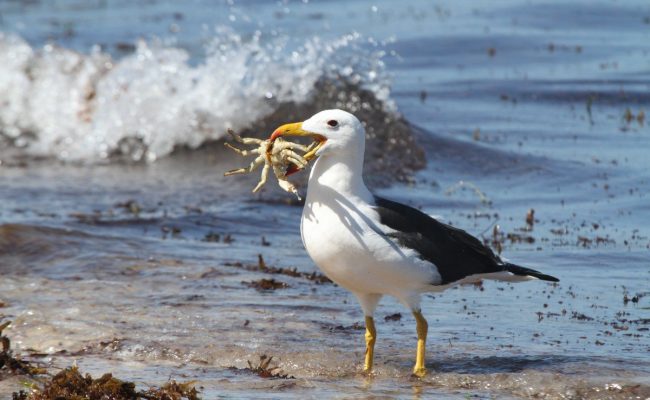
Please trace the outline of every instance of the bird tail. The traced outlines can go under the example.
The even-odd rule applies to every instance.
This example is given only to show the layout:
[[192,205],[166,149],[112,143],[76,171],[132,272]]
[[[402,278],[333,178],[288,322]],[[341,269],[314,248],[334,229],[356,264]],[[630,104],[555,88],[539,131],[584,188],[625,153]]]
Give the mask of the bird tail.
[[541,280],[553,282],[559,282],[559,279],[555,277],[541,273],[535,270],[523,267],[510,263],[506,263],[504,266],[507,271],[515,275],[522,276],[528,276],[536,278]]

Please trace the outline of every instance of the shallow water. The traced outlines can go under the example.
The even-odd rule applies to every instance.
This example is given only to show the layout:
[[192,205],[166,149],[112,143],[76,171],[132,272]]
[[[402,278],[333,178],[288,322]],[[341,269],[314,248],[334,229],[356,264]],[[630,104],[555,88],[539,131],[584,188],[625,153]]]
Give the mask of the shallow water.
[[[130,91],[123,104],[101,90],[86,123],[76,108],[61,101],[79,89],[78,74],[39,75],[26,98],[0,91],[3,101],[15,105],[0,112],[0,199],[0,314],[15,322],[6,332],[21,355],[58,369],[74,363],[94,375],[108,371],[144,386],[173,379],[197,381],[206,397],[381,398],[650,398],[650,228],[648,148],[650,131],[640,111],[648,109],[650,9],[644,2],[495,2],[481,6],[452,2],[363,2],[253,3],[210,6],[198,1],[181,6],[158,0],[141,7],[118,3],[60,1],[55,3],[9,2],[0,4],[2,40],[0,59],[13,59],[17,48],[33,50],[41,71],[56,71],[79,51],[83,60],[104,56],[145,83],[176,67],[174,84],[185,89],[169,94],[160,109],[134,108],[151,119],[129,119],[116,131],[110,116],[130,104],[157,98],[159,90],[145,85]],[[414,136],[427,157],[424,169],[417,153],[371,160],[367,175],[382,195],[407,202],[492,242],[495,225],[506,258],[561,278],[557,285],[534,282],[514,285],[494,282],[454,289],[427,297],[422,304],[430,325],[426,379],[410,378],[415,346],[414,319],[393,299],[384,299],[378,312],[377,368],[373,378],[360,374],[363,346],[362,314],[352,295],[335,285],[258,269],[258,253],[270,265],[311,273],[316,269],[303,250],[298,230],[300,209],[292,198],[270,185],[259,195],[248,194],[257,177],[223,178],[222,172],[241,162],[217,145],[204,144],[222,135],[225,127],[267,131],[283,121],[288,109],[306,113],[286,118],[303,118],[337,100],[359,110],[381,143],[396,140],[409,150]],[[264,379],[240,369],[266,354],[292,379]],[[218,74],[223,69],[205,48],[216,39],[250,79]],[[336,95],[336,81],[344,71],[351,76],[344,101],[314,92],[320,81]],[[292,52],[315,54],[338,48],[313,68],[307,63],[281,61]],[[151,56],[141,71],[126,68],[155,46],[155,54],[175,54],[171,65]],[[260,292],[247,283],[271,277],[289,287]],[[60,152],[66,145],[93,136],[98,146],[82,145],[74,157]],[[293,83],[279,72],[304,73],[299,94],[287,92]],[[204,130],[182,124],[199,110],[205,115]],[[20,377],[0,381],[3,396],[20,387]],[[531,207],[536,211],[534,227],[526,230],[525,215]],[[276,88],[277,103],[265,103],[266,86]],[[385,185],[392,169],[400,169],[401,180]],[[110,152],[151,161],[132,164]],[[256,59],[251,39],[270,57]],[[248,102],[260,105],[253,113],[240,113]],[[13,82],[4,61],[2,82]],[[398,110],[412,128],[404,128],[394,110]],[[39,50],[50,39],[60,47]],[[395,129],[380,131],[386,117]],[[341,38],[354,31],[349,44],[340,45]],[[22,43],[6,46],[7,35]],[[214,84],[192,86],[193,79]],[[313,42],[314,53],[301,52]],[[144,36],[139,48],[128,47]],[[400,320],[383,320],[399,312]],[[84,163],[62,163],[55,158]]]

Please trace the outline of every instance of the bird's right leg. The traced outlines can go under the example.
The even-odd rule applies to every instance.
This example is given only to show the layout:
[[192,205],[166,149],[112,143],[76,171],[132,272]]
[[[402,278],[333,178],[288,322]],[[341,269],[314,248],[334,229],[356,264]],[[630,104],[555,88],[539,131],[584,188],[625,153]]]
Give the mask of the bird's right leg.
[[426,343],[428,328],[428,324],[426,320],[421,313],[420,309],[414,309],[413,314],[416,320],[416,330],[418,339],[417,344],[416,358],[416,362],[413,371],[414,375],[421,377],[426,376],[425,359],[425,353]]
[[374,348],[377,335],[375,327],[373,315],[378,303],[382,296],[378,294],[363,294],[355,293],[359,301],[364,312],[366,328],[365,338],[366,344],[366,349],[364,367],[364,372],[371,372],[374,364]]

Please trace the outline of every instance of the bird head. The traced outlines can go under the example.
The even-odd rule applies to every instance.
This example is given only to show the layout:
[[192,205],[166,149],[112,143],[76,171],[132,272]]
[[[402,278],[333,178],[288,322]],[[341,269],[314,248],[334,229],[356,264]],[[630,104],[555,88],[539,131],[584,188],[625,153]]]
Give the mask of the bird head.
[[363,147],[365,139],[365,131],[363,126],[359,120],[352,114],[342,110],[336,109],[319,112],[303,122],[292,123],[283,125],[276,129],[270,138],[272,141],[281,136],[307,136],[311,137],[318,142],[317,146],[304,156],[309,159],[315,156],[323,156],[332,152],[363,151]]

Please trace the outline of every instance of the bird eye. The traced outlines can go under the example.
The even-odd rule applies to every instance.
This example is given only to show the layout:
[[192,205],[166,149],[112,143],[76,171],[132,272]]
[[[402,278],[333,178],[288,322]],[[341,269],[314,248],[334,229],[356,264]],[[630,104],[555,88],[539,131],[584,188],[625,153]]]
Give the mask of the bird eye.
[[329,120],[327,123],[329,126],[334,127],[338,126],[338,122],[335,120]]

